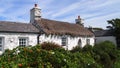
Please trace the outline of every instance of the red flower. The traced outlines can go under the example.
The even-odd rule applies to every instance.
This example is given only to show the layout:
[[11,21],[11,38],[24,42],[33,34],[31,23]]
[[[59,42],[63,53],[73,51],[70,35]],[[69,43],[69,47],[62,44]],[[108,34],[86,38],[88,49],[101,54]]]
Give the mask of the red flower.
[[18,64],[19,67],[22,67],[22,64]]

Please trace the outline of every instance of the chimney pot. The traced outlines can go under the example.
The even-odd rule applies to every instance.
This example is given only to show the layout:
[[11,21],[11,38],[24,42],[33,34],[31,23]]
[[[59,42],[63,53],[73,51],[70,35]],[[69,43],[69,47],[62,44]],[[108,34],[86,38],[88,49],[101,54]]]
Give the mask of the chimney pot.
[[35,8],[36,7],[39,5],[35,4]]
[[79,15],[78,18],[79,19],[81,19]]

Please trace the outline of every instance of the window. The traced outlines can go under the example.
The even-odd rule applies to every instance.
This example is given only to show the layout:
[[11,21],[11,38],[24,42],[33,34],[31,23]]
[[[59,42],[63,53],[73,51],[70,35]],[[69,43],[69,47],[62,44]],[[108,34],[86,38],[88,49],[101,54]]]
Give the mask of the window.
[[66,37],[62,37],[62,46],[66,46],[67,44],[67,38]]
[[26,47],[24,46],[28,45],[28,38],[19,38],[19,46]]
[[86,39],[86,44],[90,45],[90,39]]
[[0,37],[0,51],[2,51],[3,47],[3,38]]

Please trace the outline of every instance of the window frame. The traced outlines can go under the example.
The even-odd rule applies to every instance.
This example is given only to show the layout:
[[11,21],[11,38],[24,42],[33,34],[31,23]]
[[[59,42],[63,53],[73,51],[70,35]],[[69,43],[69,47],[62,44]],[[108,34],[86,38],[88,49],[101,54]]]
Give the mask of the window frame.
[[[29,41],[28,43],[29,38],[27,37],[19,37],[18,40],[18,44],[20,47],[24,47],[28,45]],[[25,45],[23,41],[20,41],[20,39],[25,39]],[[22,44],[21,45],[21,43],[22,43]]]
[[66,36],[62,36],[61,41],[62,46],[67,46],[68,40]]
[[4,37],[0,37],[2,40],[0,48],[0,51],[3,51],[4,49]]
[[90,45],[90,39],[86,39],[86,44],[89,45]]

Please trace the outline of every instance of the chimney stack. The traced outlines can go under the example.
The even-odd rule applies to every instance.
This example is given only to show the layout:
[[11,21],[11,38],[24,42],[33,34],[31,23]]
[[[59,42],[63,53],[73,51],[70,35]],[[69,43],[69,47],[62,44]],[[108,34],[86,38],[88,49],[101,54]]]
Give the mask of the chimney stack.
[[84,25],[83,24],[82,22],[83,18],[82,20],[80,16],[79,15],[77,19],[75,19],[76,24]]
[[34,7],[30,10],[30,23],[34,23],[34,20],[39,19],[41,19],[41,10],[36,3],[35,5],[34,3]]

